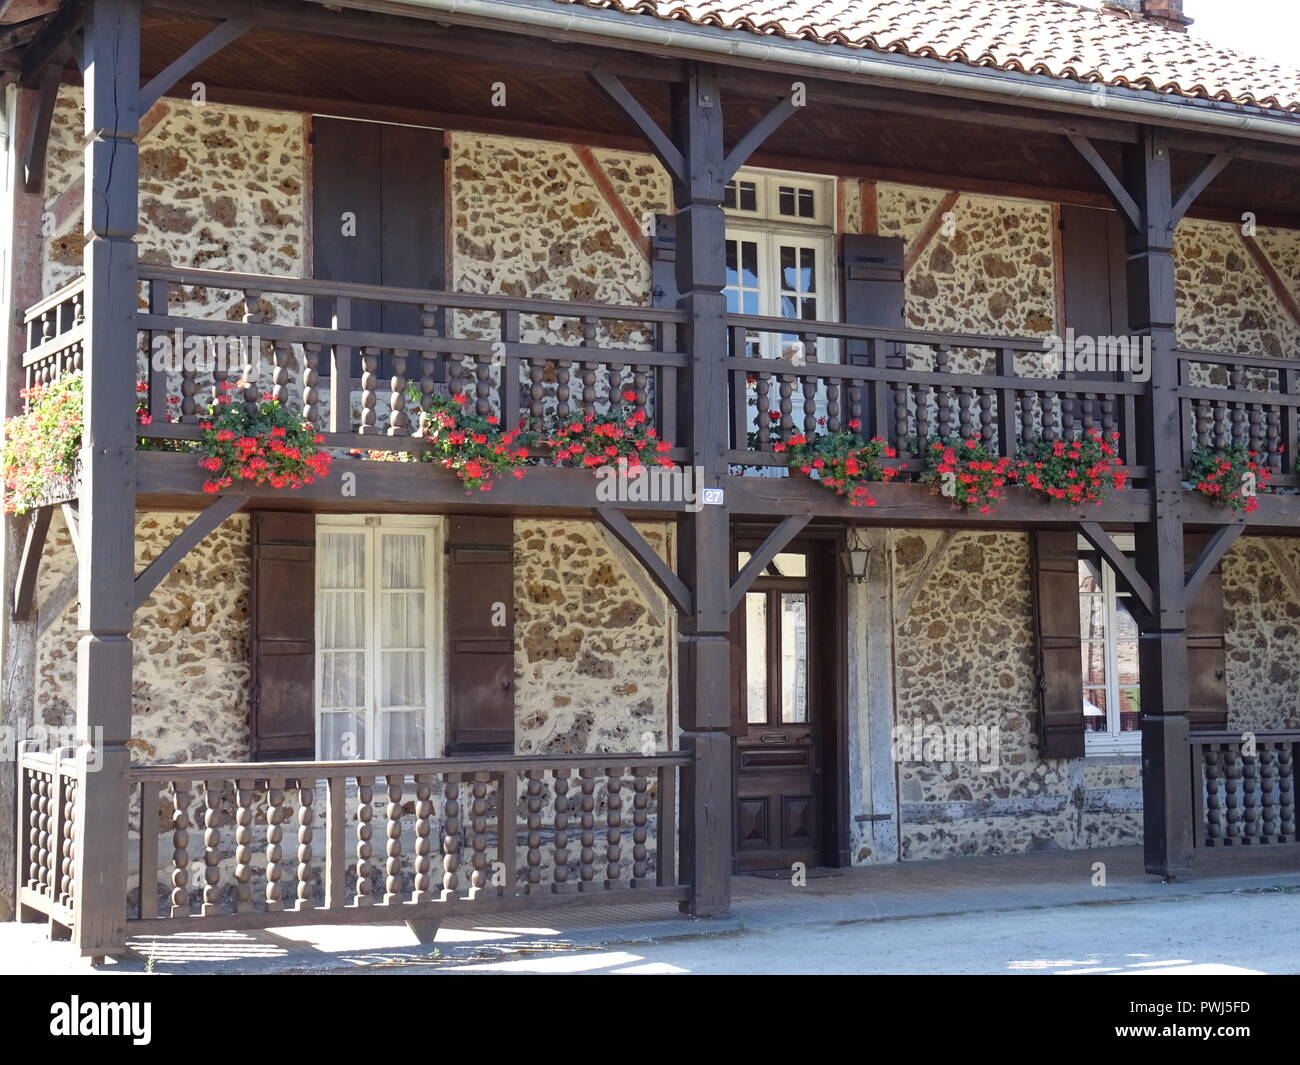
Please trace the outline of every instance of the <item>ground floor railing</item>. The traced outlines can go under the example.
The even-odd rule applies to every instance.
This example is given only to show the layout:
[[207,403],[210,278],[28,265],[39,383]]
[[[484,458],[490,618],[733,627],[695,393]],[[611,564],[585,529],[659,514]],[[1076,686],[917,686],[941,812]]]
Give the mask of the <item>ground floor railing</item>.
[[76,879],[77,836],[76,805],[81,770],[74,758],[74,748],[60,748],[50,752],[30,751],[25,743],[19,750],[16,802],[17,816],[17,900],[20,907],[49,915],[57,923],[71,928]]
[[1293,845],[1298,842],[1296,798],[1300,783],[1297,777],[1300,760],[1300,730],[1290,731],[1249,733],[1205,732],[1190,735],[1190,749],[1193,784],[1193,845],[1198,848],[1236,848]]

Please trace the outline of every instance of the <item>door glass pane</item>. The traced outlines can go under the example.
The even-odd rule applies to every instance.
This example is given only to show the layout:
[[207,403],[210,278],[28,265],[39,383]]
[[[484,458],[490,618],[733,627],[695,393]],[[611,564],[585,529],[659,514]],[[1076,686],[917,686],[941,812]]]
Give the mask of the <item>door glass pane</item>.
[[325,712],[320,715],[320,747],[322,760],[357,760],[366,757],[364,719],[360,714],[341,712]]
[[1108,725],[1106,708],[1107,704],[1106,692],[1104,688],[1098,687],[1088,687],[1083,690],[1083,703],[1085,728],[1089,731],[1100,732],[1108,732]]
[[427,676],[425,562],[427,540],[423,533],[386,533],[380,533],[379,645],[380,649],[378,694],[380,758],[423,757],[427,715]]
[[746,684],[746,719],[749,724],[766,724],[768,719],[767,694],[767,597],[765,593],[751,593],[745,596]]
[[806,723],[808,719],[807,680],[807,599],[804,593],[782,593],[780,597],[781,616],[780,621],[782,686],[781,699],[781,721],[787,724]]
[[425,741],[424,714],[420,711],[389,711],[381,714],[380,758],[393,759],[421,758],[425,756]]

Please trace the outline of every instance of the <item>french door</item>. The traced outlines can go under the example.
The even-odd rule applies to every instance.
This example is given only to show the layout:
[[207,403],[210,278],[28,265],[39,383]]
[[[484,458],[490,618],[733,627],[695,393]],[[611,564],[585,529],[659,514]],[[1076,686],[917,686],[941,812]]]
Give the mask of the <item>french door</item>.
[[435,652],[437,644],[437,528],[426,519],[388,516],[340,520],[321,517],[317,532],[317,629],[316,633],[317,755],[324,760],[429,758],[438,747],[435,727],[440,720],[440,680]]

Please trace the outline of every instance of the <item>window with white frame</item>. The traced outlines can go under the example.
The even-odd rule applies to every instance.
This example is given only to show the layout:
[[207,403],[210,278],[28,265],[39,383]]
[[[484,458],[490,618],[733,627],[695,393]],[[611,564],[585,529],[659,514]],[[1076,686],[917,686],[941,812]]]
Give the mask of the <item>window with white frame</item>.
[[[743,170],[725,187],[724,206],[727,216],[725,248],[728,313],[806,320],[836,320],[832,265],[834,241],[834,179],[761,170]],[[746,352],[752,357],[789,358],[800,343],[800,335],[750,332]],[[817,360],[837,361],[837,344],[819,340]]]
[[394,759],[431,757],[440,749],[441,707],[441,673],[437,657],[440,595],[438,527],[434,518],[383,515],[358,517],[321,516],[317,522],[316,571],[316,672],[317,756],[324,760]]
[[[1129,608],[1129,594],[1118,588],[1113,569],[1080,538],[1079,582],[1082,683],[1086,754],[1124,754],[1140,752],[1139,632]],[[1132,537],[1119,535],[1114,538],[1123,551],[1132,551]]]

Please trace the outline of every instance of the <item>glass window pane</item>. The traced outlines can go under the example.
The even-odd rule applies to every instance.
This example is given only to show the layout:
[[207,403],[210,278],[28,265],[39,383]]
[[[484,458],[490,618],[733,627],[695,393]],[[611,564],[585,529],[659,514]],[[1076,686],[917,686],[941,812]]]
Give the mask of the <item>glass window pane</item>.
[[815,205],[814,190],[810,188],[801,188],[798,192],[798,213],[800,217],[807,218],[815,218]]
[[1105,602],[1103,597],[1098,595],[1081,595],[1079,604],[1080,614],[1080,633],[1082,638],[1102,639],[1105,634]]
[[783,552],[777,554],[767,568],[767,572],[775,576],[792,577],[807,577],[807,556],[801,552]]
[[1085,727],[1088,731],[1101,732],[1108,732],[1108,727],[1106,711],[1107,701],[1105,689],[1099,688],[1085,688],[1083,692],[1083,703]]
[[811,294],[816,292],[816,254],[813,248],[799,248],[801,290]]
[[423,650],[411,651],[384,651],[381,657],[380,709],[395,708],[423,708],[425,704],[425,677],[426,655]]
[[796,216],[796,190],[790,186],[778,186],[778,211],[782,216]]
[[1081,593],[1100,593],[1102,589],[1102,580],[1099,567],[1089,559],[1080,559],[1078,566],[1079,570],[1079,586]]
[[741,241],[741,283],[748,288],[758,288],[759,284],[758,255],[758,244],[751,241]]
[[1106,682],[1105,665],[1105,644],[1099,641],[1090,641],[1083,644],[1081,648],[1082,678],[1085,685],[1099,685],[1104,686]]
[[387,649],[423,649],[425,644],[425,601],[423,592],[388,593],[381,598],[381,646]]
[[808,722],[807,683],[807,625],[806,596],[802,593],[782,593],[780,597],[781,615],[782,696],[781,707],[782,722],[788,724]]
[[320,714],[320,747],[322,760],[354,760],[366,757],[364,719],[361,715],[352,713],[328,712]]
[[736,182],[732,181],[727,183],[724,190],[724,198],[723,205],[725,209],[734,209],[737,205],[737,191]]
[[1141,726],[1141,708],[1140,693],[1137,688],[1121,688],[1119,694],[1120,705],[1119,706],[1120,730],[1126,732],[1139,731]]
[[753,182],[743,181],[739,183],[739,190],[740,210],[753,212],[758,210],[757,201],[757,185]]
[[367,597],[364,591],[322,591],[320,595],[320,639],[322,649],[360,649],[365,647],[365,624]]
[[425,536],[421,534],[396,534],[384,533],[381,538],[381,589],[421,589],[424,585]]
[[425,756],[425,740],[424,713],[420,711],[391,711],[380,714],[380,749],[376,757],[383,759],[402,759],[421,758]]
[[322,686],[320,704],[323,710],[346,709],[364,709],[366,703],[365,688],[365,653],[361,651],[330,651],[322,653]]
[[319,540],[321,587],[329,589],[362,589],[365,583],[365,556],[366,538],[363,532],[324,532]]
[[1115,653],[1116,667],[1117,672],[1116,683],[1120,685],[1137,685],[1139,678],[1139,666],[1138,651],[1139,645],[1136,640],[1116,641]]
[[767,597],[765,593],[751,593],[746,594],[745,609],[746,677],[746,721],[751,724],[766,724],[768,719],[767,698]]
[[1115,630],[1114,637],[1119,640],[1136,640],[1139,635],[1138,627],[1131,614],[1126,598],[1117,598],[1115,613]]

